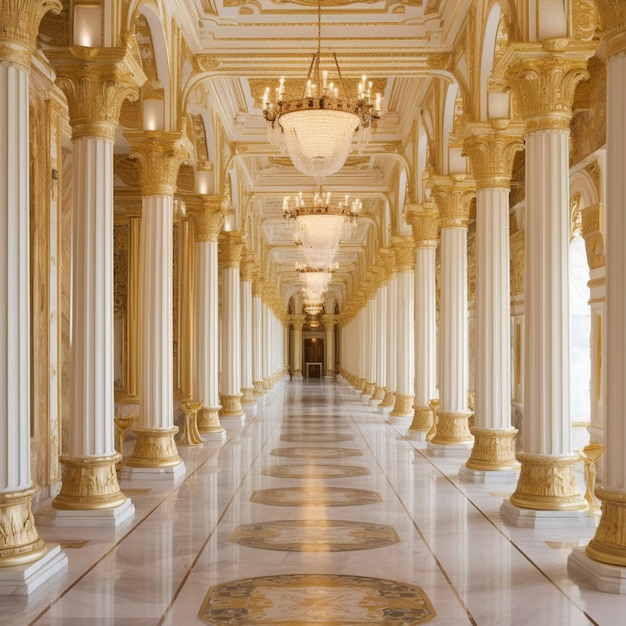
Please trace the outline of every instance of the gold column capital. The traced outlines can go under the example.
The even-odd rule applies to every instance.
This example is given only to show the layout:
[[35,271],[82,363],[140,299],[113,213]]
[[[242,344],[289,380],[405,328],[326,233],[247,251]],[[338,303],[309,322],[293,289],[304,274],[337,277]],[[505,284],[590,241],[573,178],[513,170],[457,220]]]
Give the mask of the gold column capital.
[[448,176],[438,175],[432,177],[432,186],[431,191],[439,211],[439,228],[468,228],[471,202],[475,195],[475,180],[464,175],[452,175]]
[[598,0],[604,28],[604,36],[607,46],[607,56],[613,56],[621,52],[626,52],[626,5],[622,2],[615,0]]
[[391,247],[395,255],[395,263],[398,272],[413,271],[415,267],[415,258],[414,253],[415,243],[412,236],[406,237],[392,237]]
[[130,48],[99,48],[69,47],[45,51],[46,55],[54,66],[57,78],[56,83],[66,95],[73,138],[88,136],[104,137],[114,142],[123,101],[127,99],[136,100],[138,96],[138,89],[147,79],[139,61],[135,57]]
[[524,150],[523,136],[524,132],[524,123],[519,120],[498,119],[487,122],[477,122],[466,125],[462,136],[458,138],[463,142],[464,153],[469,157],[474,178],[478,189],[494,188],[510,189],[510,184],[514,159],[517,152]]
[[322,315],[322,322],[324,325],[326,331],[332,331],[337,323],[339,322],[339,317],[336,315],[324,314],[326,315]]
[[220,195],[207,195],[201,197],[200,207],[190,213],[194,222],[195,241],[200,242],[217,242],[221,230],[226,216],[230,211],[225,208],[225,202],[226,196]]
[[422,205],[418,204],[411,204],[407,206],[406,219],[412,229],[413,237],[416,247],[423,248],[436,248],[437,246],[439,223],[439,217],[435,202],[427,202]]
[[505,57],[506,68],[505,73],[507,83],[517,96],[527,133],[539,130],[569,130],[575,90],[579,82],[588,78],[589,74],[586,68],[589,58],[595,53],[597,42],[584,42],[563,38],[554,38],[538,43],[525,42],[512,44]]
[[240,267],[241,271],[241,281],[252,282],[255,273],[256,267],[255,258],[253,253],[249,250],[245,250],[242,254]]
[[236,231],[229,231],[222,234],[219,239],[220,246],[219,250],[221,265],[222,269],[233,268],[240,268],[243,246],[243,233]]
[[0,59],[22,65],[29,68],[31,64],[31,55],[36,50],[40,24],[47,12],[52,11],[56,16],[62,11],[62,4],[60,0],[5,0],[2,4],[2,25],[0,29]]
[[138,161],[142,191],[142,195],[174,196],[178,174],[180,166],[188,157],[191,152],[190,143],[185,131],[141,131],[127,131],[123,134],[129,140],[131,147],[130,156]]
[[306,320],[306,316],[304,315],[292,315],[290,320],[295,330],[302,330],[305,322]]
[[253,297],[258,297],[262,298],[264,291],[264,280],[260,276],[257,267],[257,270],[253,276],[254,279],[252,285],[252,293]]

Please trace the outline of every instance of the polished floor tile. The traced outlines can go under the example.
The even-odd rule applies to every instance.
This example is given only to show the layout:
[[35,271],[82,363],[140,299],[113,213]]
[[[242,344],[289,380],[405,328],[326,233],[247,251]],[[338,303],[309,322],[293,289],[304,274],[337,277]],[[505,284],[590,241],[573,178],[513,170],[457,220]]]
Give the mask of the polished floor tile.
[[184,481],[176,487],[155,481],[120,481],[136,507],[135,521],[116,531],[88,528],[39,528],[46,541],[60,543],[70,562],[67,573],[49,582],[30,598],[1,598],[0,625],[116,626],[182,626],[201,624],[244,626],[368,625],[399,626],[422,624],[498,626],[620,624],[626,614],[626,598],[598,592],[567,577],[567,559],[572,547],[587,544],[594,530],[533,530],[507,527],[499,517],[499,506],[515,486],[462,483],[457,476],[464,459],[432,457],[340,381],[293,381],[284,381],[269,394],[239,430],[229,430],[226,444],[180,448],[188,470]]

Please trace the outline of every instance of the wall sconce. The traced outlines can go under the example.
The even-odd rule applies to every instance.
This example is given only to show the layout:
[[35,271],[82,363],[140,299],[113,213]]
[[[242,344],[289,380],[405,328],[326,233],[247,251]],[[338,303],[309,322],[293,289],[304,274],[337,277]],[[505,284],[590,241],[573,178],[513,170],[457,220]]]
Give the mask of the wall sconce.
[[205,195],[209,194],[211,189],[212,183],[212,172],[208,171],[200,170],[196,172],[196,193]]
[[510,96],[508,92],[490,91],[488,93],[488,115],[489,119],[510,119]]
[[144,130],[155,131],[164,129],[164,101],[160,99],[143,99],[143,126]]
[[87,47],[102,47],[102,23],[101,6],[97,5],[75,5],[73,17],[73,44],[78,46]]
[[461,174],[467,174],[467,157],[462,155],[462,148],[450,148],[449,151],[448,168],[448,172],[450,175]]

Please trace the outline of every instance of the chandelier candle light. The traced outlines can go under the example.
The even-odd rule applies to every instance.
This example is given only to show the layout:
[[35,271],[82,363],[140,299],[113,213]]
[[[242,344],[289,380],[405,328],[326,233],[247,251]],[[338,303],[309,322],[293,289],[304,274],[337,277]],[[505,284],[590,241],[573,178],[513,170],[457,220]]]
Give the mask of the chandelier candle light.
[[332,265],[341,238],[344,234],[350,236],[356,224],[358,216],[362,208],[362,202],[358,199],[350,201],[348,194],[337,206],[332,206],[330,202],[330,192],[324,193],[320,190],[315,192],[312,201],[307,202],[301,192],[293,198],[286,196],[283,201],[283,216],[287,219],[293,221],[295,227],[294,238],[296,244],[302,246],[305,258],[308,265],[317,270],[321,270]]
[[347,158],[355,131],[359,130],[359,145],[361,149],[367,144],[371,128],[382,115],[382,99],[380,93],[372,100],[371,90],[372,84],[363,76],[355,99],[348,98],[335,53],[333,53],[340,88],[328,80],[328,71],[320,71],[321,43],[321,3],[318,1],[318,46],[312,60],[300,99],[285,100],[285,81],[282,77],[272,99],[271,87],[266,87],[263,99],[263,112],[269,127],[271,141],[287,152],[294,166],[301,172],[312,177],[319,183],[326,177],[340,170]]

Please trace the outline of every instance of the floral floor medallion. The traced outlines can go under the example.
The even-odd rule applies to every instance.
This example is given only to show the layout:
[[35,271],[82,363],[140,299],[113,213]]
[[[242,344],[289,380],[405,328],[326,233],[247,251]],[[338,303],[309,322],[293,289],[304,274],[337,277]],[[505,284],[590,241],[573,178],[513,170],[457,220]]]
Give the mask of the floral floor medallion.
[[279,448],[271,451],[271,455],[293,458],[318,459],[338,459],[346,457],[362,456],[363,453],[359,450],[354,448],[343,448],[303,447],[293,447],[289,448]]
[[316,479],[347,478],[363,476],[370,474],[368,468],[360,466],[321,464],[296,464],[292,465],[277,465],[266,467],[262,470],[262,474],[280,478],[297,478]]
[[310,433],[305,432],[301,433],[286,434],[281,436],[281,441],[300,443],[330,443],[338,441],[349,441],[353,439],[352,435],[329,433]]
[[262,522],[238,526],[231,536],[231,541],[249,547],[274,550],[306,552],[331,552],[379,548],[399,543],[399,537],[392,526],[351,520],[279,520]]
[[199,612],[199,618],[206,624],[217,626],[412,626],[426,623],[437,615],[426,593],[420,587],[395,581],[361,576],[309,574],[293,574],[256,577],[225,583],[209,588]]
[[374,491],[359,489],[339,487],[293,487],[266,489],[254,491],[250,498],[252,502],[277,506],[289,506],[293,507],[302,506],[354,506],[377,503],[382,501],[380,495]]

